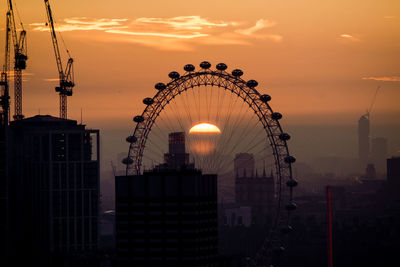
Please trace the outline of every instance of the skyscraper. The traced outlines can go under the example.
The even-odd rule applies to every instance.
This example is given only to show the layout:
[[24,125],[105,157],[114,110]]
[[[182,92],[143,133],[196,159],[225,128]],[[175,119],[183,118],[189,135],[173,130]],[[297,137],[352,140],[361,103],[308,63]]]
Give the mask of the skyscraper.
[[179,169],[182,167],[187,167],[189,164],[189,155],[186,151],[185,144],[185,133],[183,132],[175,132],[169,134],[169,153],[164,154],[164,160],[167,165],[169,169]]
[[0,265],[5,266],[7,265],[8,245],[8,215],[7,217],[8,209],[8,156],[7,158],[8,151],[7,146],[8,124],[8,112],[4,109],[8,109],[8,100],[3,94],[0,97],[1,104],[0,115],[0,210],[3,212],[0,212],[0,247],[2,248],[0,252]]
[[165,154],[165,164],[157,166],[152,171],[145,171],[143,175],[121,176],[116,176],[116,246],[117,266],[217,266],[218,233],[217,210],[217,175],[203,175],[201,171],[196,169],[188,162],[189,156],[185,151],[184,133],[170,133],[169,138],[169,153]]
[[86,257],[97,250],[98,242],[99,184],[99,130],[87,130],[84,125],[78,125],[76,121],[47,116],[38,115],[33,117],[11,122],[10,127],[10,183],[9,187],[10,219],[10,262],[19,264],[28,262],[33,265],[44,266],[61,266]]
[[365,168],[368,161],[370,150],[370,126],[369,115],[367,112],[367,114],[360,117],[358,124],[358,156],[361,168]]

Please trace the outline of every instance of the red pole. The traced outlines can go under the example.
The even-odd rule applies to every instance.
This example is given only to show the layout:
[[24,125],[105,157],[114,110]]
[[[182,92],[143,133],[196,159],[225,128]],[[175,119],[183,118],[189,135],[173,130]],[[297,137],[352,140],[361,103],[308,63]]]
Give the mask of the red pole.
[[332,197],[331,186],[327,186],[327,193],[326,191],[327,197],[327,249],[328,263],[328,267],[333,267],[332,250]]

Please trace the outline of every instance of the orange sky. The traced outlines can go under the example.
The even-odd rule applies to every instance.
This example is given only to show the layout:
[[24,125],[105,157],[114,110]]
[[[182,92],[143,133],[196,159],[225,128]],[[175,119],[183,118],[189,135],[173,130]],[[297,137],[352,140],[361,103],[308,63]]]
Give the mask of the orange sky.
[[[354,124],[369,106],[377,86],[382,86],[375,103],[371,123],[400,125],[400,0],[338,0],[334,1],[306,0],[293,1],[285,0],[259,0],[243,1],[229,0],[177,1],[79,0],[51,0],[51,4],[59,29],[75,61],[75,82],[74,95],[69,98],[69,118],[80,120],[81,107],[83,111],[84,122],[92,128],[125,128],[131,125],[131,118],[143,110],[142,98],[155,95],[154,83],[159,82],[169,82],[168,73],[173,70],[183,73],[183,66],[189,62],[197,66],[202,60],[209,60],[214,66],[220,62],[227,63],[229,70],[240,67],[245,72],[243,79],[256,79],[259,83],[258,91],[271,94],[273,108],[284,114],[284,124]],[[27,31],[28,45],[28,58],[23,93],[23,114],[29,117],[38,113],[58,116],[59,99],[55,91],[57,71],[49,32],[44,24],[47,19],[43,1],[16,0],[16,7]],[[6,1],[2,0],[0,23],[5,22]],[[4,25],[1,25],[0,46],[4,47]],[[0,59],[4,57],[4,49],[0,49]]]

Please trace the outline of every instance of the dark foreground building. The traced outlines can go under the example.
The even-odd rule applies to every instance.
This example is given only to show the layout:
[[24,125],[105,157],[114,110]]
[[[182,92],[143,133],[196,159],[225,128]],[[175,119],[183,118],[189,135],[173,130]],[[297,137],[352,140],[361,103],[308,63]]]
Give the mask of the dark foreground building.
[[[189,162],[184,149],[184,133],[171,133],[170,137],[170,153],[164,156],[167,162],[173,162],[172,167],[167,164],[157,166],[154,170],[146,172],[142,175],[130,176],[116,176],[116,266],[217,266],[218,248],[217,195],[217,175],[203,175],[201,171],[194,169],[193,165],[184,165]],[[175,142],[175,145],[183,149],[176,149],[171,142]]]
[[27,266],[26,263],[37,266],[93,266],[94,262],[90,255],[95,253],[98,247],[99,179],[99,130],[87,130],[84,125],[78,125],[76,121],[47,116],[38,115],[33,117],[10,123],[9,162],[9,171],[10,175],[8,192],[9,200],[9,265]]

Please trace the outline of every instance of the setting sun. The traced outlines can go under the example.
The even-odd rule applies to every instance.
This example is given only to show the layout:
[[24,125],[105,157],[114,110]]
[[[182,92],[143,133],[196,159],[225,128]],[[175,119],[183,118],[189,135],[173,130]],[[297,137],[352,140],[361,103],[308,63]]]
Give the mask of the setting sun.
[[195,125],[189,130],[190,135],[191,134],[200,133],[221,133],[220,129],[215,125],[210,123],[199,123]]

